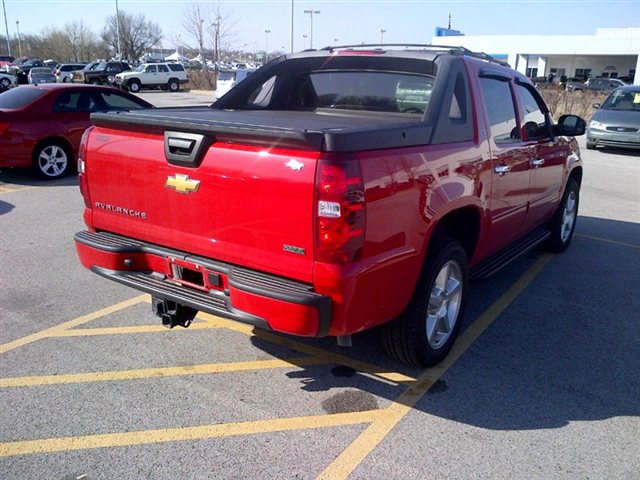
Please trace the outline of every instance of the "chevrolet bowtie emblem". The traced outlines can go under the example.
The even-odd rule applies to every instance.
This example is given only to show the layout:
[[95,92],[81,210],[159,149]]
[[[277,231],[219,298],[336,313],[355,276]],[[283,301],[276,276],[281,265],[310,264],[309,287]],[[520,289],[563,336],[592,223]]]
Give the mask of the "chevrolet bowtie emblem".
[[165,186],[173,189],[179,193],[184,194],[189,194],[198,190],[200,184],[200,180],[191,180],[188,175],[176,174],[174,177],[169,176],[166,181]]

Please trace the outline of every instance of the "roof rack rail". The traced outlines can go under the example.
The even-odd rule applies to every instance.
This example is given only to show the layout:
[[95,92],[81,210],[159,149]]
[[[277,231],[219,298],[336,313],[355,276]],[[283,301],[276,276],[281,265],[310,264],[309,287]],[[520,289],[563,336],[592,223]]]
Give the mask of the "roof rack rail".
[[436,51],[447,52],[453,54],[468,56],[509,67],[508,63],[498,60],[483,52],[475,52],[464,47],[460,46],[443,45],[421,44],[395,44],[366,44],[361,44],[333,46],[328,46],[321,49],[322,50],[332,52],[336,50],[343,50],[369,48],[381,49],[383,48],[392,47],[396,48],[401,47],[408,50],[417,49],[428,51]]

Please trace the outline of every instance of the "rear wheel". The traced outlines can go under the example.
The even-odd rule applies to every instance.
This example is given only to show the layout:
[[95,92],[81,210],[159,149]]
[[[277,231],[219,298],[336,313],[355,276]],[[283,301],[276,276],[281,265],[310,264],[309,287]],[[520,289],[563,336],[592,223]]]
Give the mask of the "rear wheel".
[[406,311],[398,318],[383,327],[382,332],[383,343],[388,354],[401,362],[416,366],[427,367],[435,365],[443,360],[451,349],[459,332],[465,307],[468,278],[468,263],[465,250],[457,241],[446,238],[435,244],[433,250],[428,256],[426,266],[413,297]]
[[42,142],[34,151],[33,156],[33,168],[36,174],[42,178],[47,179],[55,179],[64,175],[68,172],[71,160],[71,154],[68,147],[57,141],[53,140]]
[[173,79],[170,79],[167,85],[169,91],[173,92],[177,92],[179,89],[179,83],[177,80]]
[[550,251],[558,253],[562,252],[567,249],[571,241],[574,232],[577,219],[579,200],[579,185],[574,179],[570,178],[567,183],[561,202],[555,215],[551,222],[551,236],[548,242],[548,247]]

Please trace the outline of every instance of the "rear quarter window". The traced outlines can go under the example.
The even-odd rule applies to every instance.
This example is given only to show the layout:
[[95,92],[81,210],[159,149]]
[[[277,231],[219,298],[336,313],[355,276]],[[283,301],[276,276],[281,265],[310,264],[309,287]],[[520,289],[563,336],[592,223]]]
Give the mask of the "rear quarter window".
[[180,64],[168,64],[169,68],[173,71],[184,71],[184,67]]

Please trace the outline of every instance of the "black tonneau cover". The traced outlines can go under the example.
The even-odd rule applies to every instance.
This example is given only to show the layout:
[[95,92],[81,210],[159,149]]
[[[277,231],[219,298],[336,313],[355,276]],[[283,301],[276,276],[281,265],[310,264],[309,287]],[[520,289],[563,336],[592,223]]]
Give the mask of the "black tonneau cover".
[[188,107],[184,108],[160,108],[127,112],[92,113],[91,118],[96,126],[102,127],[162,134],[167,130],[206,135],[220,141],[330,152],[349,152],[423,145],[429,143],[432,127],[422,122],[420,118],[408,119],[406,114],[395,114],[371,112],[362,113],[358,112],[334,110],[298,111],[248,110],[218,110],[207,107]]

